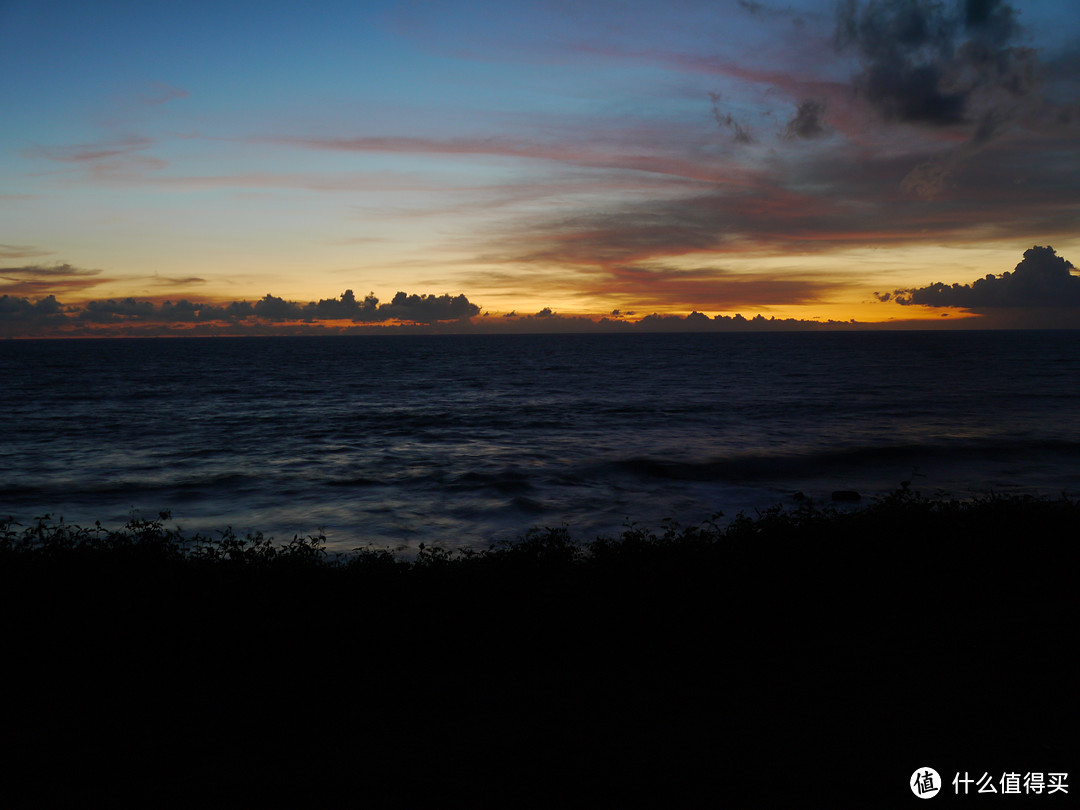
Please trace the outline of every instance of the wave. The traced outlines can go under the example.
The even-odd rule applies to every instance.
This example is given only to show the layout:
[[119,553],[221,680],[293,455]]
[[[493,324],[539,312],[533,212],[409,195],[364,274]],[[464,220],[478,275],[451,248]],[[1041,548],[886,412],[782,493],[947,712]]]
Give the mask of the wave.
[[0,484],[0,499],[23,499],[39,497],[51,499],[68,499],[77,498],[81,495],[94,497],[131,496],[142,494],[165,494],[174,493],[180,499],[200,496],[206,491],[241,493],[252,490],[261,485],[262,481],[256,476],[238,473],[215,473],[207,475],[197,475],[175,480],[163,480],[123,478],[112,479],[88,478],[83,480],[65,479],[50,479],[37,484],[22,483],[7,485]]
[[1067,441],[1000,439],[990,441],[968,442],[918,443],[818,450],[788,453],[747,453],[702,460],[685,460],[640,456],[617,460],[610,465],[616,471],[639,477],[683,481],[723,481],[734,482],[825,478],[847,470],[877,466],[910,466],[913,471],[941,466],[953,467],[988,462],[1030,461],[1047,458],[1062,462],[1080,462],[1080,443]]

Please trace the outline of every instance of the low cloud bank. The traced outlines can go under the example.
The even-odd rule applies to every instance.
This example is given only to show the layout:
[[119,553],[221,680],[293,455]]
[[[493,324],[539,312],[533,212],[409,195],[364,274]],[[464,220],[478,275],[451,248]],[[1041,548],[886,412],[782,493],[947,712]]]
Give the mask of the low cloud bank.
[[347,290],[338,298],[305,303],[292,302],[269,294],[256,302],[238,301],[223,306],[195,303],[184,299],[174,302],[166,301],[157,306],[152,302],[133,299],[90,301],[76,316],[78,320],[99,323],[114,323],[132,320],[197,323],[202,322],[234,322],[253,318],[268,321],[300,321],[308,323],[336,320],[348,320],[358,323],[378,323],[390,321],[403,321],[428,324],[451,320],[469,319],[481,311],[463,295],[420,295],[398,292],[389,303],[381,303],[371,292],[362,300],[357,300],[352,290]]
[[719,315],[712,317],[696,311],[687,315],[653,314],[629,321],[618,310],[603,318],[559,314],[547,306],[532,314],[509,313],[490,317],[464,295],[421,295],[398,292],[390,302],[380,303],[373,293],[358,300],[350,289],[337,298],[305,303],[293,302],[268,294],[256,302],[236,301],[226,304],[197,303],[186,299],[159,302],[131,298],[96,300],[80,305],[65,306],[52,295],[36,301],[8,295],[0,295],[0,337],[50,337],[105,336],[346,334],[367,332],[432,333],[639,332],[793,330],[870,327],[853,322],[799,320],[763,316]]
[[240,301],[222,305],[196,303],[186,300],[155,302],[131,298],[92,301],[80,306],[65,306],[51,295],[38,301],[0,295],[0,337],[158,336],[179,335],[267,335],[381,333],[527,333],[773,331],[872,327],[876,324],[756,316],[747,318],[740,314],[711,316],[695,311],[687,315],[653,313],[637,320],[626,320],[618,310],[603,318],[559,314],[547,306],[532,314],[507,313],[500,316],[480,315],[480,308],[463,296],[410,295],[400,291],[389,303],[380,303],[371,293],[359,302],[349,290],[339,298],[303,304],[268,295],[256,302]]
[[339,298],[303,303],[290,301],[268,294],[258,301],[235,301],[224,305],[195,302],[185,299],[157,302],[133,298],[93,300],[83,305],[65,306],[52,295],[37,300],[5,294],[0,297],[0,328],[5,335],[64,334],[89,334],[108,326],[136,327],[132,332],[147,332],[146,327],[157,326],[157,331],[207,333],[206,327],[223,327],[230,332],[259,334],[274,326],[319,327],[325,322],[350,321],[355,324],[378,324],[396,323],[426,326],[469,319],[480,314],[480,308],[462,295],[421,295],[398,292],[391,301],[382,304],[373,293],[358,301],[352,290],[346,290]]

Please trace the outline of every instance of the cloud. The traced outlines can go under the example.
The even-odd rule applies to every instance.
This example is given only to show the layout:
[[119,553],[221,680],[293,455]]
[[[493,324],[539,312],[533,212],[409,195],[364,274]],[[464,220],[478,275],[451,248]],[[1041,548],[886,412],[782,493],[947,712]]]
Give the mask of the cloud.
[[295,302],[290,302],[267,293],[263,298],[255,303],[253,309],[254,315],[267,320],[278,321],[298,320],[303,319],[303,309],[301,305]]
[[890,120],[944,126],[970,122],[982,116],[974,109],[978,100],[993,105],[1003,96],[1019,97],[1030,93],[1037,84],[1037,62],[1034,50],[1013,45],[1020,32],[1014,9],[1002,0],[969,0],[944,3],[937,0],[845,0],[840,7],[835,40],[839,50],[855,49],[863,65],[855,83],[857,92]]
[[188,277],[172,277],[156,275],[152,279],[157,283],[168,286],[188,286],[198,284],[206,283],[206,278],[192,276]]
[[1071,93],[1059,66],[1069,63],[1069,57],[1054,57],[1045,65],[1039,60],[1040,49],[1018,45],[1022,31],[1015,8],[1005,0],[867,0],[843,0],[837,19],[835,46],[842,51],[855,51],[862,66],[853,83],[857,95],[888,121],[922,126],[948,133],[965,133],[969,140],[919,163],[902,179],[904,192],[928,200],[942,194],[966,163],[991,143],[1020,128],[1040,135],[1054,128],[1074,128],[1078,118],[1074,85]]
[[946,16],[942,5],[928,0],[871,0],[864,7],[854,0],[846,0],[840,7],[836,36],[837,48],[855,47],[865,64],[855,83],[860,95],[876,106],[888,119],[952,124],[963,121],[965,98],[962,93],[946,87],[943,74],[953,48],[954,22]]
[[[481,257],[485,261],[531,263],[578,269],[624,267],[641,262],[669,262],[675,257],[693,254],[745,253],[751,250],[817,252],[840,245],[893,241],[922,241],[928,232],[946,233],[959,227],[950,219],[935,220],[933,211],[897,206],[890,211],[889,227],[882,227],[882,206],[896,202],[895,186],[882,186],[875,166],[830,166],[835,171],[822,177],[825,162],[795,170],[786,178],[759,177],[757,185],[690,196],[624,204],[609,211],[579,210],[521,223],[498,241],[498,252]],[[863,202],[855,207],[848,202],[853,196]]]
[[722,113],[719,106],[721,95],[717,93],[710,93],[713,115],[719,127],[723,130],[732,130],[732,140],[738,144],[752,144],[755,140],[747,128],[729,113]]
[[0,259],[17,259],[34,258],[42,256],[50,255],[50,251],[43,251],[26,245],[0,244]]
[[620,266],[611,268],[589,291],[592,295],[621,299],[643,306],[679,307],[719,310],[805,304],[818,302],[847,288],[845,282],[832,279],[761,273],[747,274],[731,272],[716,268],[668,268],[653,266]]
[[190,95],[188,91],[159,82],[151,82],[146,87],[144,91],[139,95],[138,100],[141,104],[152,106],[163,104],[171,100],[185,98]]
[[77,268],[65,263],[52,266],[32,265],[0,268],[0,293],[15,295],[39,295],[51,293],[76,291],[95,286],[109,280],[100,276],[101,270]]
[[819,138],[829,133],[823,121],[826,106],[822,101],[808,100],[799,104],[796,114],[787,124],[784,133],[785,139],[798,139],[809,140]]
[[912,193],[925,199],[932,199],[946,189],[948,181],[973,157],[988,145],[1000,129],[1003,122],[994,111],[988,111],[974,131],[970,140],[943,154],[919,164],[907,174],[901,182],[901,187],[905,192]]
[[762,159],[744,162],[737,182],[694,189],[695,193],[636,197],[579,207],[569,206],[506,220],[500,229],[488,229],[477,241],[477,263],[514,268],[525,273],[527,266],[589,273],[642,264],[668,266],[687,255],[721,258],[726,254],[817,254],[838,249],[916,245],[932,240],[944,243],[1029,239],[1034,232],[1051,242],[1074,233],[1077,210],[1076,136],[1059,130],[996,139],[977,127],[976,136],[948,156],[935,155],[935,146],[904,141],[891,149],[854,148],[842,136],[819,140],[813,150],[778,148]]
[[35,302],[27,298],[4,295],[0,309],[0,324],[6,325],[5,334],[10,334],[12,325],[23,327],[47,327],[69,334],[85,334],[84,327],[144,325],[148,328],[161,327],[167,334],[170,326],[179,324],[207,326],[215,324],[233,326],[238,333],[266,331],[265,327],[284,324],[316,326],[330,322],[351,321],[357,325],[399,323],[429,326],[447,322],[466,322],[480,313],[480,308],[462,295],[421,295],[398,292],[390,302],[382,303],[371,293],[359,301],[349,289],[338,298],[304,303],[291,301],[269,294],[255,302],[235,301],[224,304],[191,301],[187,299],[155,301],[133,298],[91,300],[80,306],[63,307],[52,294]]
[[130,320],[152,320],[157,313],[157,309],[151,301],[139,301],[131,297],[120,300],[98,300],[87,302],[82,310],[78,315],[79,320],[98,323],[113,323]]
[[429,295],[408,295],[403,292],[398,292],[389,304],[380,305],[378,312],[386,319],[406,320],[428,324],[446,320],[465,320],[479,314],[480,308],[471,302],[463,295],[454,296],[444,295],[439,296]]
[[31,156],[42,157],[56,162],[75,163],[94,162],[128,156],[145,149],[154,144],[151,139],[138,136],[130,136],[125,138],[107,142],[61,146],[50,146],[38,145],[25,151]]
[[64,320],[63,309],[54,296],[50,295],[35,302],[31,302],[27,299],[6,295],[0,296],[0,322],[33,322],[39,324]]
[[[544,143],[526,139],[513,139],[497,137],[429,138],[398,136],[339,138],[252,138],[248,142],[287,145],[305,149],[353,153],[424,154],[452,156],[494,156],[553,162],[575,167],[640,172],[699,181],[718,183],[741,182],[743,172],[733,165],[714,166],[680,150],[678,143],[660,153],[645,132],[641,144],[625,146],[626,133],[621,131],[617,134],[592,132],[587,139],[569,142]],[[666,132],[670,139],[674,133]]]
[[141,136],[131,136],[98,142],[64,145],[38,145],[22,150],[26,157],[38,158],[69,165],[71,173],[79,173],[92,182],[116,182],[127,183],[144,180],[146,173],[158,171],[167,167],[169,161],[146,154],[146,150],[155,145],[155,140]]
[[1006,272],[999,276],[990,274],[969,284],[946,284],[938,282],[919,288],[903,290],[876,295],[882,301],[892,300],[903,306],[956,307],[984,313],[992,310],[1019,308],[1080,308],[1080,277],[1072,274],[1073,264],[1057,254],[1052,247],[1034,246],[1025,252],[1022,260],[1012,273]]
[[[0,338],[52,337],[250,335],[401,334],[584,333],[613,332],[709,332],[837,330],[916,327],[925,329],[926,321],[890,321],[884,324],[828,321],[718,315],[710,317],[696,310],[687,315],[653,313],[635,321],[625,320],[636,313],[616,310],[608,317],[560,315],[547,306],[532,314],[505,313],[501,318],[476,318],[480,310],[463,296],[397,294],[392,301],[381,304],[371,294],[359,302],[348,291],[339,298],[303,304],[268,295],[256,302],[237,301],[224,305],[193,302],[185,299],[156,303],[132,298],[96,301],[80,307],[65,307],[51,295],[37,301],[0,295]],[[321,303],[324,320],[313,316]],[[347,312],[354,314],[351,318],[338,317]],[[400,319],[405,314],[413,316],[409,321]]]
[[358,301],[352,290],[347,290],[337,299],[323,299],[314,304],[308,306],[308,311],[313,313],[314,318],[330,320],[347,319],[358,321],[371,321],[378,320],[379,301],[371,292],[362,300]]
[[468,319],[479,314],[481,309],[463,295],[453,296],[448,295],[410,294],[398,291],[389,303],[381,303],[371,292],[361,300],[357,300],[352,290],[347,290],[337,299],[326,299],[305,304],[290,302],[268,294],[253,306],[252,313],[257,317],[269,320],[300,320],[304,321],[349,320],[359,323],[379,323],[389,321],[397,321],[432,324],[437,322]]

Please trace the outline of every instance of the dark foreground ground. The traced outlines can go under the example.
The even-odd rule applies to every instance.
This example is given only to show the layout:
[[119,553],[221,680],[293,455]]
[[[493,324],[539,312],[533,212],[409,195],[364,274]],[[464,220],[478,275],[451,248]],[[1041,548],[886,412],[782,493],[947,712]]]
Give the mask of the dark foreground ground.
[[[134,522],[122,532],[79,531],[54,524],[0,527],[4,686],[0,799],[5,806],[48,806],[60,801],[156,806],[213,804],[323,806],[696,806],[915,806],[908,783],[915,768],[934,767],[948,784],[933,806],[961,803],[952,793],[953,774],[1076,772],[1079,503],[999,498],[966,504],[928,500],[902,492],[862,510],[843,515],[809,508],[737,520],[728,529],[671,527],[665,534],[629,529],[618,539],[576,545],[562,529],[533,534],[519,544],[465,557],[426,549],[414,562],[371,551],[346,561],[326,559],[316,539],[278,546],[230,537],[185,540],[156,522]],[[966,803],[1065,807],[1080,792],[1080,783],[1066,794],[1019,797],[971,795]]]

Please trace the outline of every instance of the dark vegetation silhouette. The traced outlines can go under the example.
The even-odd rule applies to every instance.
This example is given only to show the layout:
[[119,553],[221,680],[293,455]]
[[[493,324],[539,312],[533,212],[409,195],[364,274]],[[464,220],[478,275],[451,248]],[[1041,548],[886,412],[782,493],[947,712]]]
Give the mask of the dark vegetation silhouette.
[[260,535],[187,536],[160,520],[132,520],[124,529],[82,528],[44,518],[31,526],[0,524],[0,570],[6,686],[3,731],[7,799],[39,805],[91,795],[151,802],[294,799],[310,806],[324,792],[348,802],[411,805],[418,797],[522,806],[562,803],[767,806],[827,797],[827,805],[890,806],[911,801],[907,776],[927,763],[941,772],[1070,771],[1078,712],[1071,650],[1078,618],[1075,578],[1080,501],[997,496],[968,501],[924,497],[907,487],[861,508],[841,509],[811,503],[689,527],[669,521],[658,531],[630,523],[619,536],[579,542],[566,527],[532,530],[518,541],[476,551],[423,547],[412,558],[372,546],[344,556],[329,555],[319,535],[277,545]]

